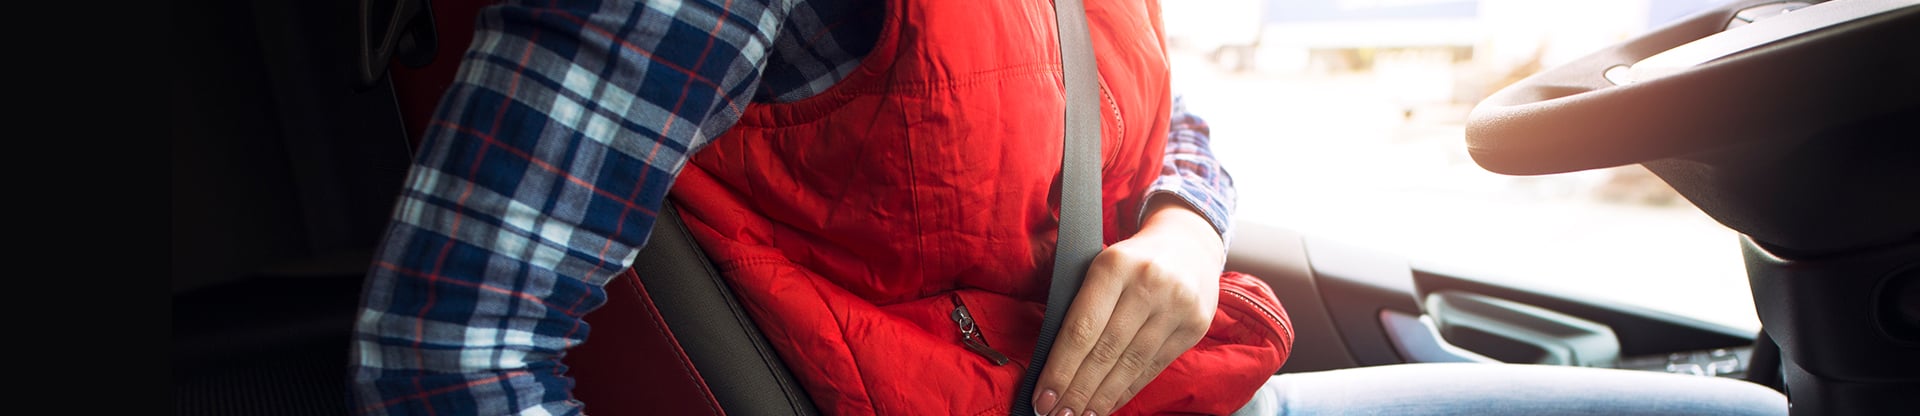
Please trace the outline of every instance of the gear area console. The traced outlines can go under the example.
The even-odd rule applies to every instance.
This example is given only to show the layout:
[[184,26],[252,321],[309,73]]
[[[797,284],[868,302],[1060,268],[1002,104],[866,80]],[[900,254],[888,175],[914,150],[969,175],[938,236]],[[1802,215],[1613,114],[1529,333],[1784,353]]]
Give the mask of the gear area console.
[[1534,291],[1416,268],[1402,257],[1262,224],[1243,222],[1237,231],[1226,267],[1262,277],[1275,290],[1296,327],[1294,352],[1280,372],[1285,373],[1404,363],[1443,362],[1497,362],[1614,368],[1748,379],[1756,359],[1777,361],[1760,369],[1777,368],[1778,355],[1756,347],[1756,334],[1677,315],[1631,306]]

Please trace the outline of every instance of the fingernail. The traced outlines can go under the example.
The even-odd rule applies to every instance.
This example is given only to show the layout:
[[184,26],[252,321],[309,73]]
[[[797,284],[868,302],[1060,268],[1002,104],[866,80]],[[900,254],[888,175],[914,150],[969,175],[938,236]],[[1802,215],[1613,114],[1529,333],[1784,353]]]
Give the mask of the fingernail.
[[1084,416],[1097,416],[1097,412],[1089,410]]
[[1059,412],[1055,413],[1059,416],[1073,416],[1073,411],[1070,409],[1062,408]]
[[1055,406],[1057,401],[1057,394],[1049,388],[1037,394],[1034,400],[1034,407],[1036,416],[1043,416]]

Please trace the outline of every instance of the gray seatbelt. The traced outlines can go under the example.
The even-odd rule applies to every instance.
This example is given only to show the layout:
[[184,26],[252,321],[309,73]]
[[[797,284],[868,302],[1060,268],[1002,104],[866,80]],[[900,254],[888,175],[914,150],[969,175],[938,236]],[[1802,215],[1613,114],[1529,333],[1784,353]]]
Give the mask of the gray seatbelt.
[[1032,358],[1027,367],[1012,407],[1012,414],[1016,416],[1033,415],[1032,400],[1036,384],[1068,309],[1079,289],[1089,265],[1102,249],[1102,220],[1100,176],[1101,125],[1099,120],[1097,69],[1082,0],[1055,0],[1055,7],[1065,90],[1065,121],[1060,210],[1054,270],[1045,313]]

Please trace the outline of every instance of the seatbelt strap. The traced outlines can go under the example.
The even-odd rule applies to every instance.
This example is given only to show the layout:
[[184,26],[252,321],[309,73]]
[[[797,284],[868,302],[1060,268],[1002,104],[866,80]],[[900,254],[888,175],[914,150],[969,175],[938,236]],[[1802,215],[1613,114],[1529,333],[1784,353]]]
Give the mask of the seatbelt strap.
[[1070,305],[1078,291],[1090,264],[1103,248],[1100,174],[1101,126],[1099,117],[1097,69],[1082,0],[1054,0],[1065,89],[1065,121],[1059,220],[1054,268],[1046,309],[1035,350],[1023,377],[1012,407],[1012,416],[1034,415],[1032,400],[1036,384]]

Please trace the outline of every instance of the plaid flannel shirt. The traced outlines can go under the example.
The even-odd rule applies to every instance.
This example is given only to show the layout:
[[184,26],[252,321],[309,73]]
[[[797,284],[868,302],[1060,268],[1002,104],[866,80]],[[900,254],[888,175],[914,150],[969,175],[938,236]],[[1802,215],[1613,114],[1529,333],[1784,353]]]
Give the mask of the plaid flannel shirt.
[[[669,186],[690,155],[731,126],[749,101],[792,101],[818,93],[852,71],[878,37],[880,9],[866,1],[657,1],[533,1],[488,7],[478,17],[475,39],[464,55],[454,84],[444,95],[423,141],[368,275],[351,350],[350,407],[361,414],[578,414],[582,406],[571,398],[558,356],[586,339],[583,316],[604,302],[603,285],[629,266],[646,240]],[[1231,180],[1209,151],[1207,125],[1176,104],[1161,178],[1146,192],[1175,194],[1203,213],[1226,239],[1235,196]]]

